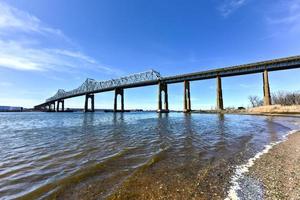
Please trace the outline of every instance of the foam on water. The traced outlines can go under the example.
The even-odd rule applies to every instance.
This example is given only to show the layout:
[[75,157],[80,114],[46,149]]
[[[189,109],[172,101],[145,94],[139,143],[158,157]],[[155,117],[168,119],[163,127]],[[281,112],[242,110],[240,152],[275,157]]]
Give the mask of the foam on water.
[[246,164],[240,165],[236,167],[234,175],[231,178],[231,182],[230,180],[231,186],[226,196],[225,200],[236,200],[240,199],[238,195],[238,190],[242,190],[241,189],[239,181],[240,180],[243,178],[244,174],[248,172],[250,167],[254,165],[255,161],[261,157],[263,155],[269,152],[269,150],[273,148],[275,146],[285,141],[286,141],[288,136],[295,133],[299,131],[300,130],[292,130],[283,136],[281,140],[274,142],[269,143],[271,144],[266,145],[262,151],[257,153],[256,155],[248,160]]

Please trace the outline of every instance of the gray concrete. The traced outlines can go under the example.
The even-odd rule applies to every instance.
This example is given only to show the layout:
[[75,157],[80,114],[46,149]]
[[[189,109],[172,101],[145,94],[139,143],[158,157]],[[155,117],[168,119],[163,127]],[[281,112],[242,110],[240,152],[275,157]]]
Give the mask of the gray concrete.
[[[157,112],[162,113],[169,112],[168,103],[168,88],[167,84],[163,82],[159,82],[158,87],[158,108]],[[162,106],[162,92],[164,92],[164,109]]]
[[[57,103],[57,107],[56,112],[64,112],[64,100],[58,100]],[[60,111],[60,103],[62,106]]]
[[[114,104],[114,112],[124,112],[124,89],[122,88],[117,88],[115,89]],[[121,97],[121,110],[118,110],[117,103],[118,103],[117,100],[118,95],[122,96]]]
[[222,110],[224,109],[223,102],[222,87],[221,77],[219,76],[217,76],[217,108],[218,110]]
[[190,91],[190,82],[188,81],[184,81],[184,110],[182,110],[186,113],[187,113],[191,111],[191,106]]
[[264,105],[266,106],[271,105],[271,99],[270,88],[269,83],[268,72],[266,69],[263,73],[263,84],[264,100]]
[[[85,103],[84,112],[94,112],[94,94],[86,94],[85,97]],[[89,109],[89,99],[91,99],[91,109]]]

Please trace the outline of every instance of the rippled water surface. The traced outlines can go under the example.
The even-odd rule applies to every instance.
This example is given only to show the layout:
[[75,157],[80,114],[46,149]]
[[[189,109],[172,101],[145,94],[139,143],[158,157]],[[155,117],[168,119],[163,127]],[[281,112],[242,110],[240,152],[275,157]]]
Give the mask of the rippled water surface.
[[223,199],[229,187],[228,183],[233,171],[233,167],[244,162],[272,141],[278,140],[297,123],[297,119],[289,118],[237,115],[199,114],[186,115],[181,113],[160,114],[150,113],[44,113],[0,113],[0,199],[12,199],[20,197],[27,199],[53,199],[156,199],[162,198],[175,199]]

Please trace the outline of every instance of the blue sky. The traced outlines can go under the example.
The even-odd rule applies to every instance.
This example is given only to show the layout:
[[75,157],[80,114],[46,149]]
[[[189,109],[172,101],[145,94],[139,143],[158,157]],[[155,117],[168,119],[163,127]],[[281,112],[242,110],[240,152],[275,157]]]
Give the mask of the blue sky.
[[[14,0],[4,1],[0,0],[0,105],[6,105],[30,107],[40,103],[54,94],[60,88],[68,90],[78,87],[87,77],[99,80],[105,80],[151,69],[155,69],[165,76],[198,71],[300,54],[300,0],[209,0],[205,1],[163,0],[101,0],[95,1],[63,0],[34,0],[24,1]],[[262,96],[262,74],[223,78],[223,91],[225,107],[232,106],[248,106],[248,95]],[[206,80],[191,82],[192,109],[215,107],[216,80]],[[157,86],[125,90],[125,108],[157,109]],[[300,90],[299,79],[300,69],[270,73],[271,91],[288,90]],[[169,85],[169,108],[181,110],[183,103],[183,83]],[[96,94],[96,108],[113,108],[113,92]],[[83,107],[84,101],[83,97],[66,100],[66,107]]]

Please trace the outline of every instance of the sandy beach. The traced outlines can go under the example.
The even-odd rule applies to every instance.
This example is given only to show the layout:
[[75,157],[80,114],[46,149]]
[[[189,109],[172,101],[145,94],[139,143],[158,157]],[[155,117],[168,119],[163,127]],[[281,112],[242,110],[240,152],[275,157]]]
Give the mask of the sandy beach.
[[289,136],[287,140],[273,147],[268,153],[263,155],[260,159],[258,159],[255,163],[249,170],[248,176],[256,180],[262,184],[263,189],[263,193],[264,199],[268,199],[272,200],[277,199],[300,199],[300,135],[300,131]]

